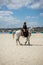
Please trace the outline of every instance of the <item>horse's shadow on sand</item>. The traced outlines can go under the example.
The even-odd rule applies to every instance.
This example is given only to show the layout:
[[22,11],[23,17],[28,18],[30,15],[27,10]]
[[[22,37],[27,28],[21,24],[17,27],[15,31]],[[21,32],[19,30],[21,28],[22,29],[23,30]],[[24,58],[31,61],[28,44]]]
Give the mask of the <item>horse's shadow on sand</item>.
[[29,44],[31,45],[27,44],[20,44],[20,46],[43,46],[42,44]]

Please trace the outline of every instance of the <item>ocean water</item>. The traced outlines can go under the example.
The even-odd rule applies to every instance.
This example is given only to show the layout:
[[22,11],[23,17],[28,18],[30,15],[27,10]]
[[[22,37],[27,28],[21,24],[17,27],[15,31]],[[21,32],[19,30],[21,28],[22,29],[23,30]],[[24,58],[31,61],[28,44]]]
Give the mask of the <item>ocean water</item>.
[[[15,34],[17,32],[0,32],[0,34]],[[35,34],[37,32],[32,32],[32,34]],[[43,35],[43,32],[39,32],[42,33]]]
[[32,32],[32,34],[36,33],[37,32]]
[[43,33],[42,31],[41,33]]
[[0,34],[13,34],[14,33],[15,35],[15,32],[0,32]]
[[0,34],[9,34],[9,32],[0,32]]

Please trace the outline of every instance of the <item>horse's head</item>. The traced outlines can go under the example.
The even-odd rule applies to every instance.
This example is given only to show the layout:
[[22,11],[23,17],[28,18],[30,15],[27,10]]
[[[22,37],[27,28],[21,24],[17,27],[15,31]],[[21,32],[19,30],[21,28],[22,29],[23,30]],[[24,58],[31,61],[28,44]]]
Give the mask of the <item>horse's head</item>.
[[32,32],[33,30],[34,32],[34,28],[31,28],[30,26],[29,31],[31,34]]

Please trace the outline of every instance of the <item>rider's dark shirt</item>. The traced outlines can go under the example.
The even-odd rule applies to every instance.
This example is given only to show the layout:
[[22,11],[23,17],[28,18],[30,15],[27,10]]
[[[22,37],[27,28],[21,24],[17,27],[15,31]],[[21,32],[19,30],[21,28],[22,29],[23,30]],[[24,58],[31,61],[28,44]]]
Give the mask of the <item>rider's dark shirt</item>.
[[23,26],[23,29],[27,29],[27,25],[25,23]]
[[27,25],[25,23],[23,26],[23,29],[25,29],[25,32],[23,31],[24,36],[27,37],[28,35]]

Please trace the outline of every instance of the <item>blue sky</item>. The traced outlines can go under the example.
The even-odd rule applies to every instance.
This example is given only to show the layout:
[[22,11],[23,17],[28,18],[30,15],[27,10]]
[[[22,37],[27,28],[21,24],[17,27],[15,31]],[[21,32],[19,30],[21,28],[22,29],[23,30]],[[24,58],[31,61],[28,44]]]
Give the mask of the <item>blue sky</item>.
[[41,26],[39,27],[43,26],[43,0],[0,0],[0,28],[11,28],[22,27],[25,20],[27,22],[27,26],[30,27],[36,27]]

